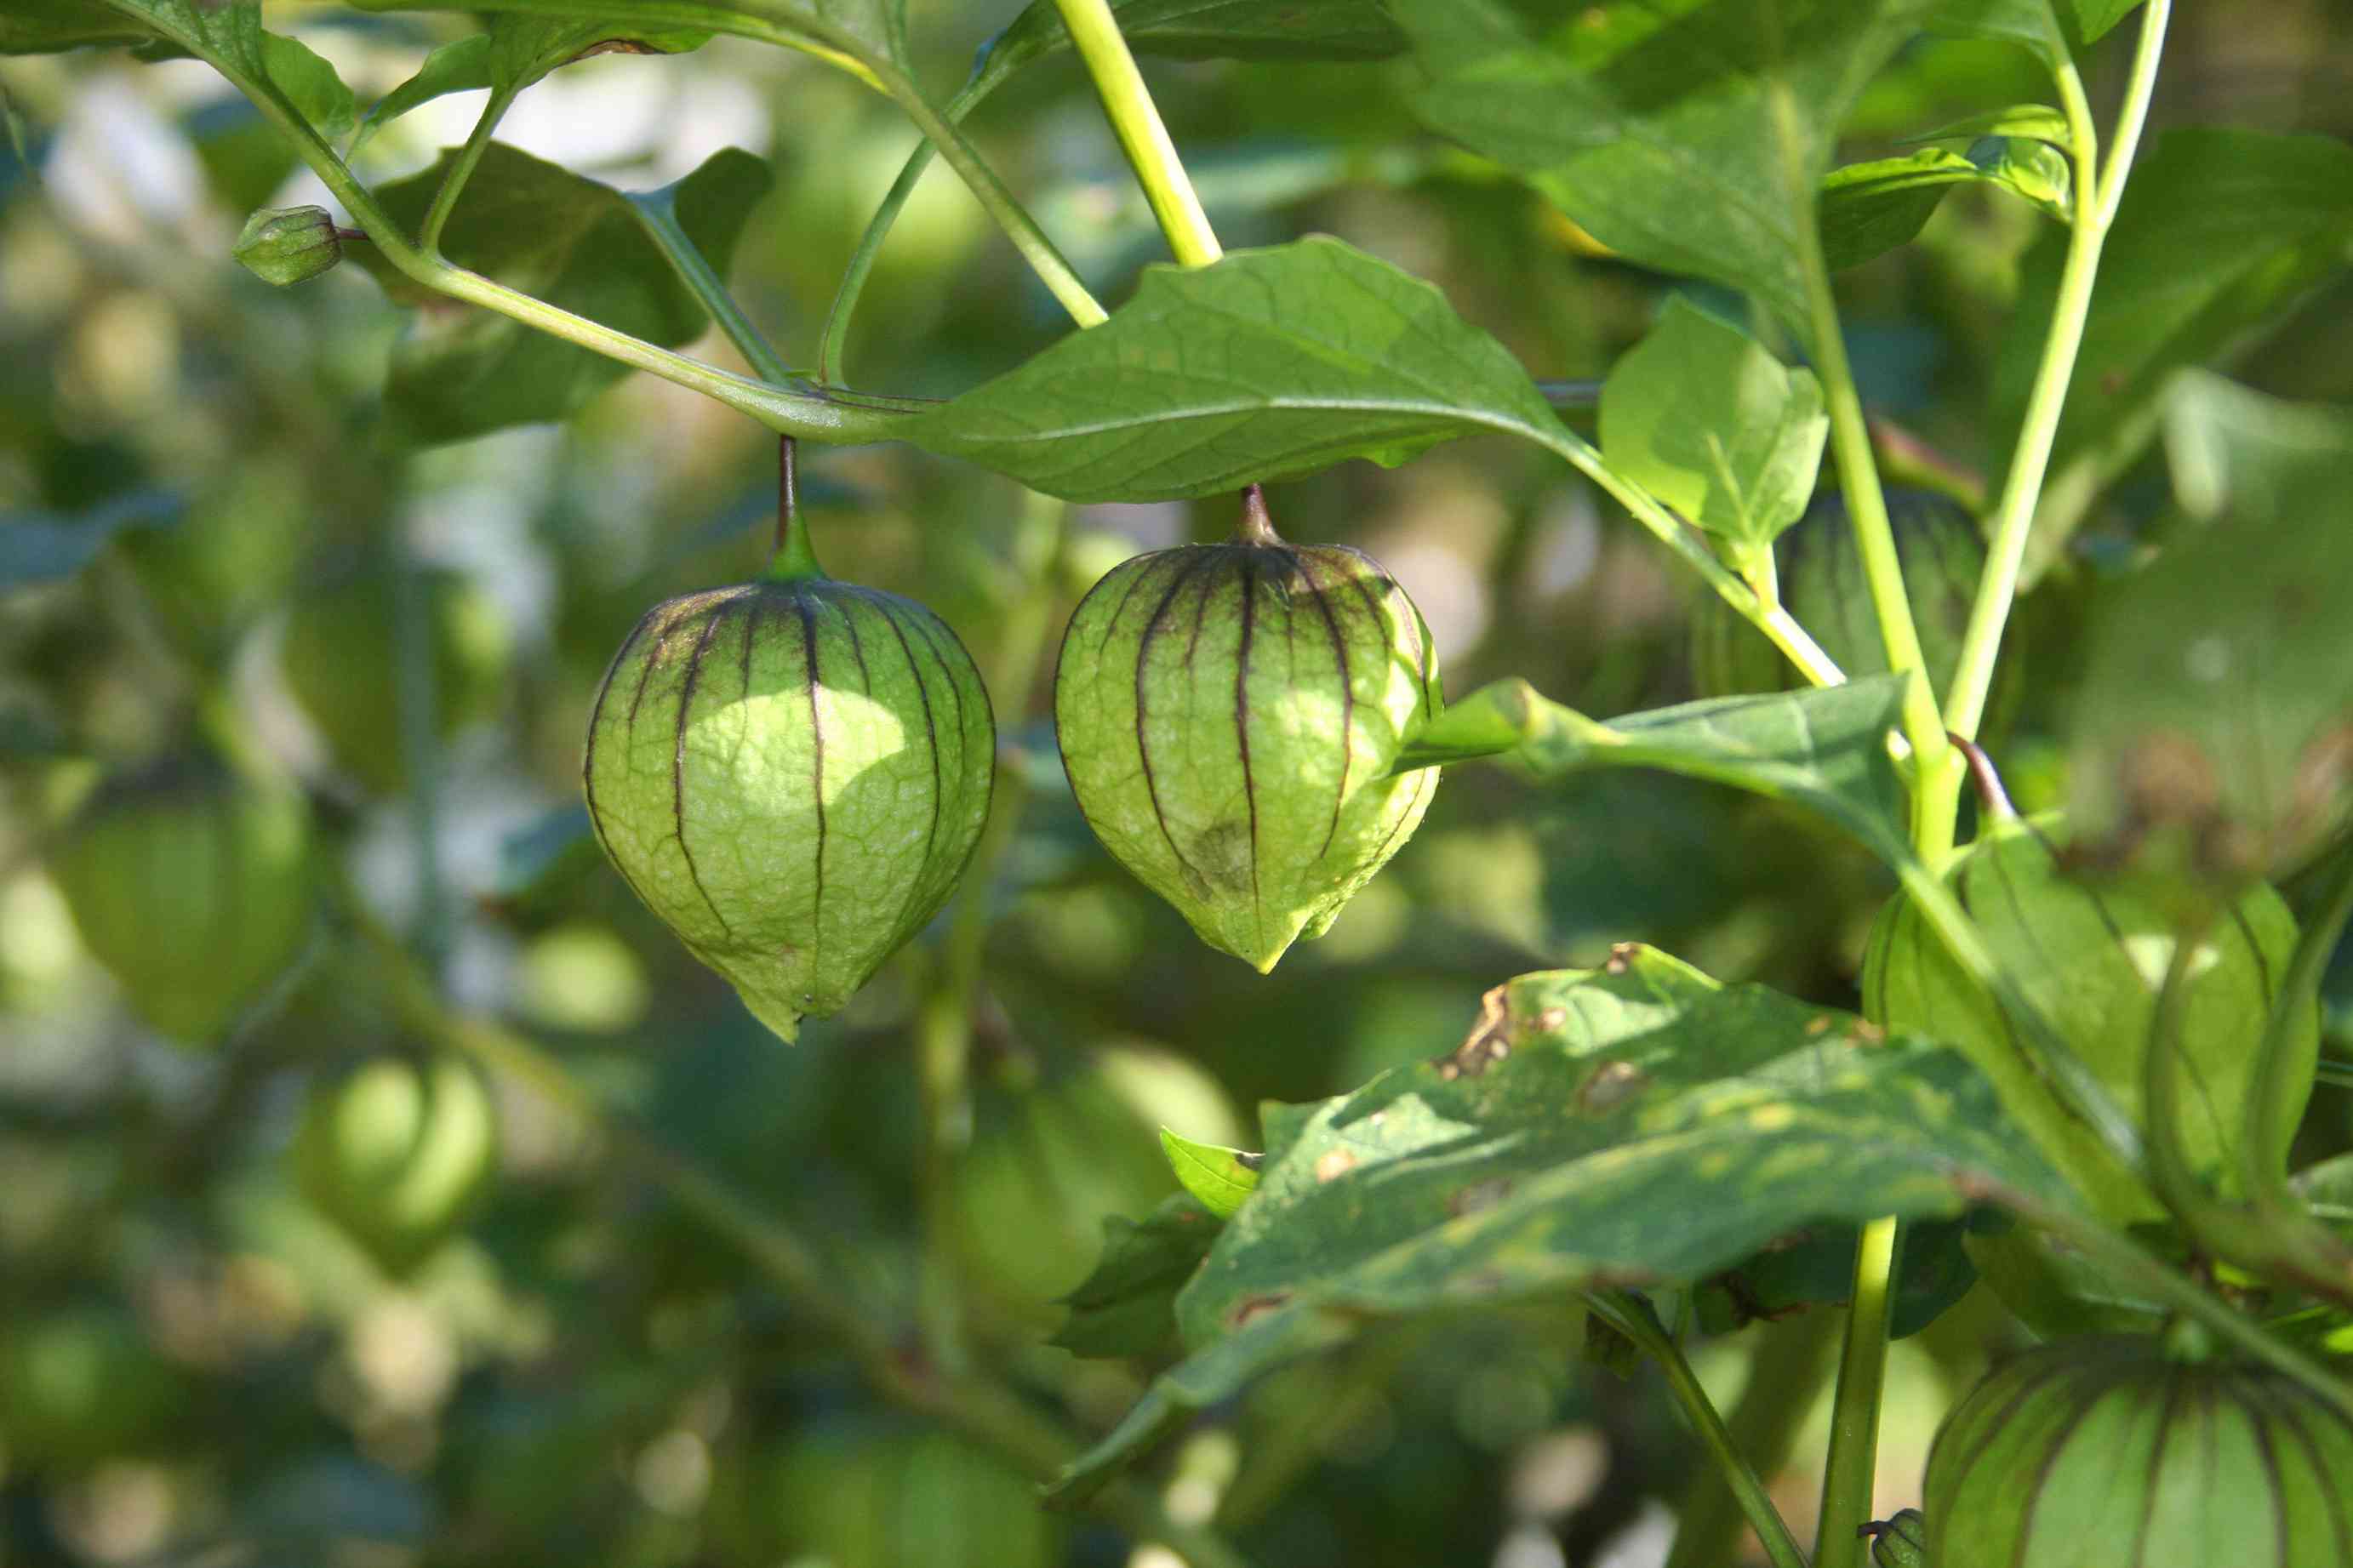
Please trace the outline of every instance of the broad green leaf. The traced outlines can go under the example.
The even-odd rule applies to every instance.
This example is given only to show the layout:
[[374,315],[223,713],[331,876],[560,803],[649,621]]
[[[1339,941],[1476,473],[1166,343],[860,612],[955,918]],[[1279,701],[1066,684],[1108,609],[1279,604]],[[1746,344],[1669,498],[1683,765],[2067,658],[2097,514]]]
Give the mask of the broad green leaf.
[[261,54],[268,74],[303,119],[322,136],[332,141],[350,133],[356,121],[356,106],[352,91],[340,79],[332,65],[297,39],[266,32],[261,37]]
[[1159,1136],[1165,1154],[1181,1186],[1220,1220],[1231,1217],[1255,1187],[1259,1175],[1241,1151],[1190,1140],[1163,1127]]
[[1081,501],[1163,499],[1225,492],[1249,482],[1298,477],[1355,456],[1392,463],[1436,442],[1482,427],[1543,438],[1558,422],[1518,363],[1491,336],[1460,319],[1434,288],[1332,237],[1314,237],[1275,248],[1232,252],[1210,268],[1147,268],[1134,297],[1098,328],[1071,335],[1018,368],[903,426],[904,437],[931,450],[965,458],[1060,498]]
[[[1706,1332],[1725,1332],[1807,1306],[1841,1304],[1850,1300],[1860,1226],[1816,1226],[1781,1238],[1733,1268],[1703,1283],[1693,1294],[1700,1325]],[[1977,1271],[1962,1244],[1969,1222],[1930,1220],[1904,1227],[1889,1333],[1899,1340],[1919,1331],[1960,1300],[1976,1282]]]
[[1105,1217],[1103,1252],[1089,1278],[1061,1300],[1070,1315],[1050,1342],[1087,1357],[1153,1356],[1173,1350],[1176,1342],[1175,1303],[1177,1292],[1198,1269],[1220,1228],[1218,1216],[1189,1194],[1172,1194],[1140,1222],[1115,1215]]
[[1457,701],[1424,728],[1397,763],[1400,770],[1494,755],[1537,780],[1553,781],[1599,767],[1651,767],[1723,784],[1807,807],[1836,824],[1896,867],[1910,863],[1902,795],[1888,749],[1889,737],[1899,726],[1906,677],[1881,676],[1823,689],[1697,701],[1601,723],[1544,698],[1518,678],[1493,683]]
[[[2168,132],[2136,164],[2105,247],[2079,357],[2069,389],[2027,558],[2030,576],[2047,567],[2107,484],[2132,464],[2155,433],[2161,391],[2175,369],[2222,359],[2353,258],[2353,147],[2333,138],[2198,128]],[[2051,318],[2066,244],[2063,233],[2046,234],[2023,262],[2019,306],[1996,368],[1996,429],[2015,431]]]
[[[1402,52],[1406,40],[1376,0],[1126,0],[1113,6],[1124,37],[1135,53],[1181,58],[1250,58],[1383,59]],[[990,44],[981,70],[1008,69],[1069,46],[1069,35],[1054,0],[1036,0]]]
[[1956,1054],[1912,1039],[1882,1039],[1858,1018],[1755,986],[1725,987],[1660,952],[1629,944],[1600,969],[1525,974],[1495,990],[1461,1046],[1434,1061],[1392,1069],[1355,1092],[1269,1119],[1270,1146],[1258,1192],[1225,1228],[1176,1306],[1189,1357],[1158,1381],[1131,1418],[1056,1484],[1062,1501],[1083,1496],[1175,1422],[1282,1362],[1355,1334],[1366,1321],[1611,1286],[1681,1284],[1707,1279],[1795,1230],[1881,1216],[1954,1218],[1975,1203],[2009,1197],[2063,1205],[2065,1189],[2004,1117],[1989,1084]]
[[1667,272],[1707,278],[1749,291],[1802,333],[1808,326],[1803,263],[1819,182],[1829,165],[1836,126],[1870,76],[1919,27],[1929,0],[1674,0],[1667,5],[1627,0],[1582,7],[1576,22],[1536,32],[1502,0],[1397,0],[1395,8],[1431,79],[1415,100],[1428,124],[1519,174],[1597,238],[1628,258]]
[[780,45],[816,55],[877,86],[900,69],[903,53],[903,0],[595,0],[586,6],[575,0],[353,0],[359,9],[373,11],[461,11],[543,19],[552,26],[582,27],[626,39],[650,39],[665,36],[727,34]]
[[1940,0],[1924,24],[1932,31],[1958,37],[1984,38],[2015,44],[2036,55],[2044,64],[2054,68],[2069,59],[2070,52],[2065,27],[2049,0]]
[[1599,415],[1599,445],[1608,462],[1704,530],[1749,552],[1763,547],[1802,514],[1813,491],[1830,426],[1819,384],[1810,371],[1788,369],[1745,332],[1676,297],[1642,341],[1615,364],[1602,389]]
[[94,45],[134,46],[152,42],[157,36],[153,28],[95,0],[11,0],[0,12],[0,56],[46,53]]
[[2220,880],[2284,874],[2343,825],[2353,787],[2353,642],[2347,610],[2353,594],[2353,411],[2287,405],[2208,375],[2189,375],[2177,383],[2165,420],[2177,487],[2188,510],[2212,521],[2175,536],[2155,563],[2112,591],[2094,616],[2082,685],[2074,695],[2073,801],[2078,835],[2106,837],[2116,858],[2153,851],[2167,868]]
[[[489,146],[444,232],[443,249],[453,262],[649,342],[673,346],[691,341],[707,326],[707,315],[645,233],[628,197],[495,142]],[[490,312],[437,307],[423,312],[395,350],[385,399],[413,439],[428,442],[461,439],[510,425],[565,416],[627,372],[619,363]],[[707,184],[712,200],[680,200],[679,216],[702,255],[723,276],[751,206],[766,187],[765,177],[746,178],[743,166],[759,164],[750,154],[728,149],[714,156],[688,183]],[[379,200],[396,221],[413,232],[438,190],[450,155],[432,168],[379,191]],[[431,300],[364,245],[352,250],[397,300],[419,303]]]
[[77,517],[60,518],[37,513],[0,514],[0,590],[67,579],[81,571],[114,536],[129,531],[169,527],[178,523],[184,508],[178,497],[161,490],[140,490],[111,500]]
[[354,153],[385,124],[427,101],[450,93],[487,89],[513,92],[522,89],[560,67],[591,56],[609,53],[676,54],[699,48],[712,36],[707,31],[686,29],[656,30],[596,17],[576,20],[495,14],[486,30],[432,50],[416,73],[371,108],[352,150]]
[[[56,8],[58,15],[79,11],[92,21],[110,12],[128,28],[77,41],[138,42],[153,47],[158,41],[209,62],[250,99],[269,100],[322,142],[349,132],[356,117],[353,96],[328,62],[297,41],[263,29],[259,0],[105,0],[105,4]],[[35,20],[46,13],[52,0],[39,0]],[[4,42],[9,34],[0,30],[0,52],[11,52]]]
[[2075,37],[2084,43],[2095,41],[2143,4],[2145,0],[2063,0]]
[[2064,223],[2069,217],[2069,166],[2063,154],[2044,142],[2026,137],[1987,136],[1979,139],[1965,153],[1933,147],[1914,153],[1843,166],[1831,172],[1823,182],[1820,219],[1826,262],[1834,270],[1859,265],[1914,239],[1947,191],[1959,183],[1987,183],[2013,192]]
[[1904,139],[1905,144],[1947,141],[1973,141],[1985,136],[2024,138],[2042,141],[2064,152],[2073,149],[2072,131],[2063,112],[2045,104],[2019,104],[1952,121],[1917,136]]

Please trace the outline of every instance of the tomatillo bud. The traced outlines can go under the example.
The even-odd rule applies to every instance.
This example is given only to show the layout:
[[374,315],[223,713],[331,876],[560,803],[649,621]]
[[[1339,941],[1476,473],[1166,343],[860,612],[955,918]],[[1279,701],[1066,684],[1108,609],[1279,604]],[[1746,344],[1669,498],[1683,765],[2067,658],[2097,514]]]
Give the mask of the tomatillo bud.
[[995,733],[987,694],[968,653],[938,616],[910,599],[825,578],[811,569],[661,603],[638,623],[610,667],[592,713],[584,772],[586,804],[603,847],[641,900],[782,1038],[794,1039],[800,1017],[830,1016],[945,903],[973,851],[987,815],[993,788]]
[[1106,575],[1077,607],[1061,645],[1055,681],[1057,737],[1080,809],[1111,855],[1180,911],[1205,942],[1268,972],[1296,938],[1323,934],[1352,895],[1410,837],[1438,782],[1437,767],[1391,773],[1409,735],[1442,706],[1428,627],[1401,587],[1371,558],[1345,546],[1291,546],[1275,535],[1254,488],[1235,540],[1138,555]]
[[231,250],[235,258],[254,275],[273,285],[287,286],[306,281],[333,268],[342,258],[341,233],[329,212],[316,205],[291,208],[259,210],[250,216]]

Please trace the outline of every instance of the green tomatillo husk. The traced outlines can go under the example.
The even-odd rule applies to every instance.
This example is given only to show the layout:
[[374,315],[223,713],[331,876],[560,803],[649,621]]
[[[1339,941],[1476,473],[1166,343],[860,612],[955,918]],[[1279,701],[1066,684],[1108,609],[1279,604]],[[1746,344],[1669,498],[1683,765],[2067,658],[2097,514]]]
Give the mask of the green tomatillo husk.
[[1067,774],[1086,819],[1112,856],[1179,910],[1206,942],[1268,972],[1298,937],[1322,935],[1349,900],[1411,836],[1438,782],[1436,767],[1392,773],[1409,737],[1442,706],[1435,657],[1427,626],[1402,588],[1372,559],[1346,546],[1292,546],[1277,537],[1253,489],[1235,540],[1138,555],[1104,576],[1076,609],[1061,646],[1055,679],[1056,728]]
[[233,258],[262,280],[280,287],[304,282],[334,268],[342,259],[342,234],[330,213],[317,205],[280,209],[262,209],[251,215],[232,248]]
[[291,1152],[303,1194],[395,1278],[412,1270],[459,1228],[495,1173],[499,1125],[491,1093],[479,1070],[462,1058],[440,1052],[422,1060],[383,1056],[312,1086]]
[[[1978,927],[1996,962],[2137,1125],[2145,1123],[2144,1071],[2159,993],[2181,935],[2168,908],[2126,887],[2094,888],[2067,875],[2061,862],[2055,820],[2008,818],[1997,821],[1947,874],[1950,889]],[[2192,1170],[2228,1194],[2236,1192],[2247,1103],[2269,1015],[2296,942],[2297,924],[2283,899],[2270,887],[2256,884],[2212,921],[2187,962],[2178,1044],[2183,1092],[2179,1142]],[[1964,971],[1910,899],[1899,895],[1880,915],[1868,943],[1863,981],[1864,1011],[1878,1025],[1955,1044],[1980,1062],[2032,1048],[2030,1033]],[[2319,1037],[2317,1008],[2295,1021],[2274,1125],[2293,1131],[2312,1087]],[[2123,1179],[2085,1195],[2112,1221],[2129,1223],[2158,1217],[2161,1212],[2147,1187]],[[2044,1151],[2073,1171],[2097,1169],[2103,1162],[2089,1127],[2070,1123],[2071,1149]],[[2261,1150],[2264,1162],[2284,1165],[2287,1150]]]
[[824,578],[804,553],[771,577],[664,602],[640,619],[610,667],[592,713],[584,772],[586,802],[601,844],[635,891],[701,960],[731,981],[753,1013],[788,1041],[802,1017],[830,1016],[944,904],[972,853],[987,815],[993,787],[995,731],[987,694],[967,652],[940,618],[911,599]]
[[2116,1336],[2065,1340],[2000,1365],[1953,1409],[1933,1443],[1925,1479],[1927,1563],[1944,1568],[2353,1568],[2353,1420],[2300,1384],[2270,1369],[2173,1359],[2157,1339]]
[[87,948],[115,975],[133,1010],[162,1033],[191,1045],[215,1044],[301,954],[311,931],[315,886],[308,806],[291,787],[248,779],[208,752],[171,758],[102,783],[86,802],[50,856],[50,868]]

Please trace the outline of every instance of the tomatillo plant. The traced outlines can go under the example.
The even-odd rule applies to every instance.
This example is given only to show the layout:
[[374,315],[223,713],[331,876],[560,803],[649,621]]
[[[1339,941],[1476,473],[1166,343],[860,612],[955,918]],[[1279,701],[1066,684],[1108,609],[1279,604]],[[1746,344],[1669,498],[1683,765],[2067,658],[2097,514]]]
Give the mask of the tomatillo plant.
[[[2281,321],[2353,253],[2353,153],[2326,140],[2181,127],[2140,154],[2170,22],[2169,0],[1713,0],[1546,8],[1493,0],[1319,0],[1288,6],[1036,0],[944,104],[896,0],[362,0],[373,40],[441,41],[364,108],[307,38],[268,30],[258,0],[46,2],[0,21],[0,52],[194,57],[230,83],[277,140],[239,206],[281,193],[298,161],[327,205],[255,210],[226,256],[272,284],[333,277],[252,310],[344,309],[372,286],[417,313],[385,362],[383,395],[350,430],[292,410],[309,508],[349,491],[348,442],[371,444],[378,471],[417,448],[575,419],[566,459],[699,427],[671,402],[614,418],[599,395],[638,369],[754,422],[781,460],[766,567],[611,548],[575,486],[552,503],[578,578],[547,614],[524,592],[493,604],[437,515],[333,519],[332,558],[393,562],[259,616],[280,676],[331,755],[310,763],[314,800],[268,766],[279,729],[227,652],[242,625],[181,649],[138,590],[93,567],[121,641],[170,678],[99,684],[58,750],[124,756],[132,708],[185,754],[236,763],[57,766],[37,842],[81,948],[150,1027],[203,1042],[345,1028],[368,1065],[311,1083],[292,1164],[311,1205],[423,1299],[470,1266],[452,1242],[495,1207],[501,1157],[534,1174],[611,1156],[667,1194],[653,1241],[628,1250],[556,1237],[513,1271],[550,1299],[644,1258],[663,1281],[608,1444],[695,1560],[1048,1563],[1069,1554],[1015,1478],[1204,1568],[1293,1549],[1283,1508],[1359,1429],[1408,1356],[1449,1354],[1447,1419],[1485,1458],[1572,1420],[1558,1377],[1489,1355],[1466,1321],[1649,1369],[1706,1458],[1670,1568],[1717,1568],[1736,1520],[1774,1568],[2245,1561],[2340,1563],[2353,1479],[2353,1176],[2327,1053],[2344,1003],[2327,991],[2353,911],[2353,422],[2197,367]],[[501,139],[534,84],[596,55],[678,72],[718,34],[806,57],[916,139],[862,237],[824,225],[843,180],[821,144],[797,150],[784,226],[753,217],[778,176],[723,149],[670,184],[627,194]],[[1893,384],[1852,315],[1879,273],[1847,275],[1916,242],[1957,296],[1936,318],[1993,408],[1966,459],[1865,405]],[[1738,937],[1702,951],[1785,984],[1704,972],[1627,930],[1563,910],[1634,875],[1643,813],[1719,814],[1730,794],[1765,797],[1755,854],[1676,867]],[[473,745],[533,689],[569,692],[554,751],[578,746],[579,797],[495,874],[444,864],[443,816],[493,791]],[[965,118],[1050,56],[1073,53],[1138,190],[1044,183]],[[1479,259],[1458,300],[1389,256],[1440,264],[1409,225],[1377,244],[1293,231],[1281,215],[1336,187],[1441,203],[1455,185],[1540,214],[1455,248]],[[1873,1519],[1890,1345],[1916,1331],[1948,1371],[1993,1337],[2013,1354],[1943,1416],[1918,1508]],[[1784,1367],[1757,1330],[1747,1394],[1728,1418],[1702,1336],[1810,1309],[1839,1314],[1816,1539],[1791,1530],[1773,1475],[1818,1405],[1828,1331]],[[1329,99],[1409,114],[1427,137],[1203,159],[1188,173],[1136,57],[1245,62],[1173,78],[1180,130],[1241,104],[1244,142],[1269,145]],[[965,252],[925,258],[926,287],[878,264],[929,160],[942,158],[1035,279],[1029,294]],[[940,1431],[758,1424],[801,1397],[795,1366],[744,1395],[725,1380],[776,1342],[837,1352],[875,1398]],[[1386,470],[1461,437],[1508,505],[1408,521],[1429,470],[1324,477],[1346,459]],[[130,502],[33,524],[20,555],[58,580],[99,560],[112,531],[165,526]],[[728,279],[787,229],[797,281],[814,258],[830,286],[823,327]],[[241,493],[193,521],[169,558],[255,581]],[[364,805],[406,805],[409,930],[372,888]],[[461,145],[383,179],[420,107],[483,94]],[[1588,363],[1541,379],[1475,317],[1577,289],[1577,308],[1497,322]],[[118,390],[141,318],[90,331],[61,385]],[[1945,124],[1911,122],[1997,57],[2031,101],[1972,102]],[[997,339],[949,352],[910,321],[985,293]],[[435,1449],[351,1395],[369,1455],[420,1470]],[[1132,1035],[1187,1027],[1238,1043],[1224,1079]],[[849,384],[851,323],[923,396]],[[616,1066],[613,1037],[674,1032],[728,1043]],[[782,1304],[706,1289],[715,1237]],[[224,1051],[219,1116],[232,1120],[266,1058]],[[898,442],[921,457],[819,460],[802,508],[801,452]],[[1231,1104],[1324,1074],[1250,1134]],[[68,1410],[74,1392],[13,1351],[10,1381]],[[1599,719],[1501,670],[1585,679]],[[1211,1025],[1227,994],[1274,995],[1290,1010]],[[118,1323],[59,1355],[128,1365]],[[836,1183],[826,1162],[888,1166],[887,1191]],[[723,1085],[701,1120],[671,1103],[677,1079]],[[483,972],[531,976],[522,1002],[483,1002]],[[1511,1532],[1545,1534],[1555,1508],[1520,1496]],[[1155,226],[1176,264],[1122,270]],[[1656,564],[1688,574],[1688,641]],[[508,1097],[594,1134],[564,1143]],[[1651,782],[1608,795],[1587,774],[1644,769]],[[1202,501],[1199,536],[1176,512],[1094,509]],[[300,984],[314,936],[337,984]],[[2034,594],[2036,648],[2021,658],[2021,596]],[[1489,550],[1493,582],[1471,584],[1457,557]],[[1351,1054],[1316,1058],[1312,1037],[1345,1034]]]

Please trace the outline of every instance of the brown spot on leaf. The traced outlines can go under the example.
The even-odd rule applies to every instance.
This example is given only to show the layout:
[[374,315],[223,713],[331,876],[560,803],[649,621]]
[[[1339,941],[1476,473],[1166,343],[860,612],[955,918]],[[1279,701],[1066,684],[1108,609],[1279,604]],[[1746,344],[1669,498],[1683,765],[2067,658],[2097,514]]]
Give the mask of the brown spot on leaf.
[[1504,1201],[1512,1191],[1513,1184],[1508,1178],[1498,1177],[1462,1188],[1446,1198],[1446,1206],[1451,1215],[1458,1218],[1493,1207]]
[[1604,1063],[1590,1074],[1577,1094],[1579,1107],[1587,1114],[1603,1114],[1614,1110],[1636,1094],[1647,1082],[1647,1075],[1630,1063],[1620,1060]]
[[1463,1076],[1477,1077],[1496,1062],[1507,1058],[1511,1048],[1508,985],[1499,985],[1483,994],[1480,1013],[1464,1042],[1451,1055],[1439,1058],[1435,1064],[1440,1079],[1451,1082]]
[[1867,1021],[1858,1021],[1852,1026],[1848,1037],[1851,1044],[1874,1046],[1884,1044],[1887,1038],[1887,1032],[1883,1027]]
[[1832,1016],[1824,1014],[1809,1020],[1802,1032],[1809,1037],[1817,1037],[1825,1033],[1833,1026],[1835,1021]]
[[1313,1167],[1314,1174],[1319,1183],[1333,1181],[1355,1169],[1358,1163],[1355,1155],[1346,1148],[1334,1148],[1320,1156]]
[[1229,1328],[1238,1331],[1258,1319],[1282,1308],[1289,1300],[1289,1292],[1278,1292],[1248,1298],[1237,1305],[1229,1314]]
[[1605,973],[1614,975],[1622,975],[1629,972],[1633,959],[1638,954],[1641,944],[1635,942],[1621,942],[1613,945],[1603,966]]

